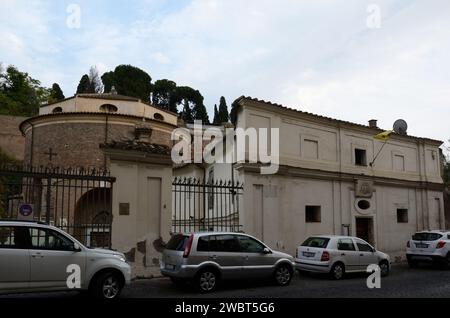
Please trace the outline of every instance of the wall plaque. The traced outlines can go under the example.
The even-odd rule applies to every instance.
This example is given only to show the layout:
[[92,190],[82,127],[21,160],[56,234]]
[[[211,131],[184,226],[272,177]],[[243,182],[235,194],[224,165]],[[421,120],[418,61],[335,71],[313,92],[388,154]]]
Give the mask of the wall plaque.
[[130,213],[130,204],[128,203],[119,203],[119,215],[129,215]]
[[356,183],[355,192],[355,196],[358,197],[370,198],[373,196],[374,188],[373,181],[367,180],[357,180]]

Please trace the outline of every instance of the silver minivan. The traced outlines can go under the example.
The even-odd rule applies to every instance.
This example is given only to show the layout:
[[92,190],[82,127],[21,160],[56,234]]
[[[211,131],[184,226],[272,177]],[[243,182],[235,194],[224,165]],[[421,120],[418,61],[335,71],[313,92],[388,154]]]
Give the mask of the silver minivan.
[[294,258],[290,255],[272,250],[262,242],[252,236],[240,233],[222,232],[208,232],[210,233],[174,234],[167,244],[163,254],[161,265],[161,273],[171,278],[174,283],[182,283],[191,280],[201,292],[209,292],[215,289],[219,280],[250,278],[258,278],[271,277],[279,285],[284,286],[289,284],[293,275],[295,266]]

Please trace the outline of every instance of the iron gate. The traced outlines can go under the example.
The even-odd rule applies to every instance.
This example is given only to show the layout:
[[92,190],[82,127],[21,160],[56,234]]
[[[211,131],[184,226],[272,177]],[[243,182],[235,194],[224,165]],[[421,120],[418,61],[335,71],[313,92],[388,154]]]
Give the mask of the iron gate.
[[200,231],[227,231],[236,232],[241,231],[242,227],[239,222],[240,197],[242,196],[243,189],[243,185],[237,182],[219,180],[210,182],[204,182],[201,180],[193,178],[174,178],[172,185],[172,233],[186,232],[185,233]]
[[112,200],[112,191],[115,178],[111,177],[107,171],[95,169],[46,167],[0,166],[0,218],[15,219],[24,218],[18,213],[26,207],[32,211],[31,217],[36,221],[41,221],[59,228],[70,234],[87,246],[109,248],[111,244]]

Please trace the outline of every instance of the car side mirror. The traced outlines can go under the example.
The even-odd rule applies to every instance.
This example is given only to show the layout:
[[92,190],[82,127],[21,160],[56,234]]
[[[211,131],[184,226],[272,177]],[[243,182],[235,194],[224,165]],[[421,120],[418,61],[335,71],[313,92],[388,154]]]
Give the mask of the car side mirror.
[[266,248],[263,249],[263,253],[266,254],[270,254],[271,253],[270,249],[266,247]]
[[375,253],[376,251],[376,249],[372,247],[372,253]]
[[78,243],[74,243],[73,247],[73,251],[76,252],[80,252],[82,250],[79,244]]

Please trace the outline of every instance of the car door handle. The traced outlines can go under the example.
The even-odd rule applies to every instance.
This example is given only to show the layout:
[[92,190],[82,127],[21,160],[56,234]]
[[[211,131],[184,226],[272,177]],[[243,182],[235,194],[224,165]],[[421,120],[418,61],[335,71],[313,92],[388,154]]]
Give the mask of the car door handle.
[[217,256],[215,255],[210,255],[209,258],[211,259],[215,259],[213,260],[217,259]]
[[364,256],[364,254],[359,254],[360,256]]
[[347,254],[343,253],[342,252],[341,256],[345,256]]
[[245,260],[248,260],[249,258],[249,256],[243,256],[244,261]]
[[37,253],[30,255],[34,258],[43,258],[44,256],[40,253]]

